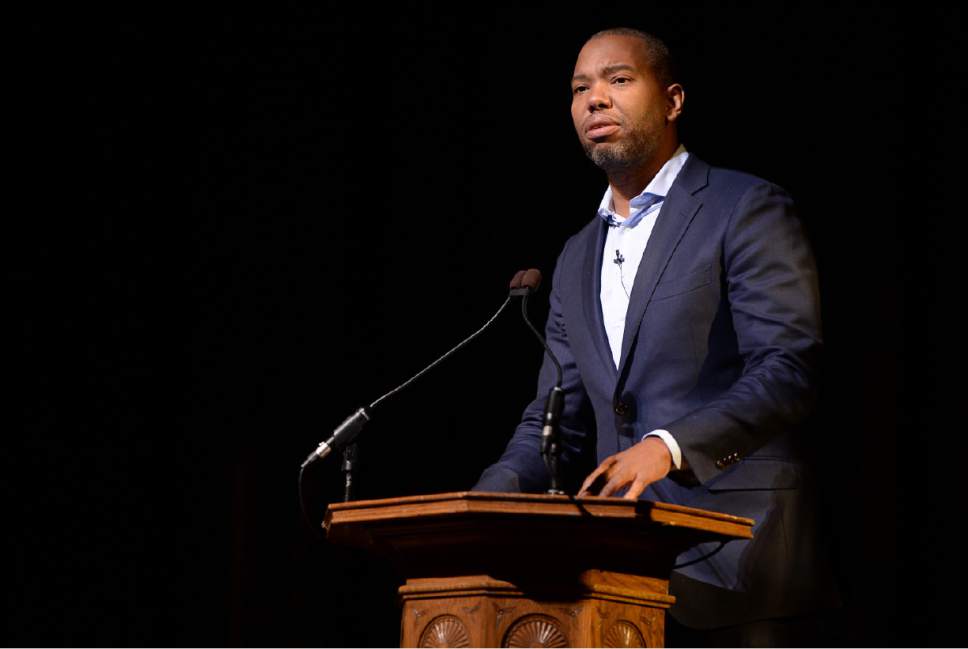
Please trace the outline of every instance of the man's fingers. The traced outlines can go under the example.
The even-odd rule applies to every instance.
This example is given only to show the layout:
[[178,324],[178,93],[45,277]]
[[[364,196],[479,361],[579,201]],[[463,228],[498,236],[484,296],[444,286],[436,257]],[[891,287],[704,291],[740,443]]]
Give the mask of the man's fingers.
[[581,488],[578,495],[581,496],[588,495],[595,486],[605,477],[604,473],[605,469],[596,469],[596,471],[591,474],[586,479]]
[[[638,499],[650,483],[655,479],[663,477],[657,475],[649,477],[653,473],[650,456],[654,449],[647,444],[607,457],[584,481],[578,495],[583,496],[588,495],[590,490],[594,488],[596,482],[605,483],[598,491],[598,495],[604,497],[611,496],[628,485],[627,493],[622,497],[631,500]],[[663,449],[667,454],[667,450],[663,445]]]
[[648,485],[648,483],[640,477],[635,479],[633,483],[624,496],[625,499],[634,500],[638,499]]
[[578,496],[583,496],[587,494],[588,490],[591,485],[602,471],[602,467],[600,466],[593,471],[584,481],[579,491]]
[[578,496],[582,496],[587,495],[589,487],[598,479],[600,475],[609,469],[614,463],[614,456],[610,456],[603,461],[585,480],[580,488]]
[[600,490],[599,495],[605,497],[610,496],[617,491],[628,482],[628,479],[617,474],[608,481],[608,483]]

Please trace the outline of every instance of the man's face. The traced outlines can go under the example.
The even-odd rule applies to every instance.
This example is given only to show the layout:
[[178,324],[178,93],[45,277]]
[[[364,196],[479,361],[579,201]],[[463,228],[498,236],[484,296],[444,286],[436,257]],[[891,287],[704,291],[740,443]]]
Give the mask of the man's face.
[[670,102],[664,89],[655,77],[648,63],[644,45],[637,38],[617,35],[597,37],[585,44],[578,56],[572,81],[572,117],[578,136],[587,156],[606,172],[639,167],[646,164],[654,158],[664,138],[669,136],[669,117],[675,119],[679,110]]

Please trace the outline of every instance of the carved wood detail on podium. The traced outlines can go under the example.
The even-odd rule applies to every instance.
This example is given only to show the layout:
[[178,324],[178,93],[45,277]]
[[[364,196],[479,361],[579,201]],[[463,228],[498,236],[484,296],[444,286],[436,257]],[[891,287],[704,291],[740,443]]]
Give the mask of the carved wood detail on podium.
[[565,647],[569,646],[568,640],[562,631],[560,623],[555,619],[546,615],[532,614],[523,617],[514,622],[505,634],[501,647],[517,648],[526,647]]
[[605,635],[602,647],[617,648],[647,647],[643,635],[634,624],[626,620],[619,620],[611,625]]
[[463,492],[330,505],[324,524],[329,540],[362,548],[391,559],[406,582],[398,589],[402,605],[401,647],[436,647],[561,646],[664,647],[665,611],[676,601],[668,592],[668,576],[677,554],[696,543],[752,537],[750,519],[667,504],[609,498]]
[[470,647],[468,632],[465,625],[460,619],[452,615],[441,615],[431,620],[426,626],[420,637],[418,646],[422,648]]
[[424,644],[428,627],[427,616],[415,614],[431,606],[437,615],[458,618],[468,631],[470,646],[498,646],[502,647],[535,646],[555,647],[566,646],[653,647],[664,646],[664,611],[675,601],[668,593],[666,581],[653,578],[590,569],[577,575],[567,600],[483,575],[449,578],[413,578],[399,589],[404,611],[402,618],[402,646],[415,646],[414,642],[419,638],[418,646],[432,646]]

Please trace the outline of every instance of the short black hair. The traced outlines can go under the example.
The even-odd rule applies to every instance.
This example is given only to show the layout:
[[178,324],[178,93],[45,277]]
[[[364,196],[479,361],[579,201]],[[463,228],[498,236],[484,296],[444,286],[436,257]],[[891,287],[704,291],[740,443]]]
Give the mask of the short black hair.
[[677,82],[678,73],[668,47],[662,40],[654,35],[635,28],[623,27],[614,27],[597,32],[587,39],[585,43],[600,37],[614,35],[637,37],[645,46],[649,65],[661,84],[665,87]]

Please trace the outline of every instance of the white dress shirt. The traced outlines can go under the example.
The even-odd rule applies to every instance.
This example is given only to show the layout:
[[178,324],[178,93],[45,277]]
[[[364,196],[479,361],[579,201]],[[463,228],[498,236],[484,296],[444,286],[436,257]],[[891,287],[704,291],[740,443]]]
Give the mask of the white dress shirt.
[[[629,217],[619,216],[614,210],[611,185],[606,190],[598,211],[599,215],[610,224],[606,237],[601,272],[601,285],[600,298],[604,323],[615,366],[619,365],[626,316],[635,276],[665,197],[689,155],[681,144],[676,152],[662,167],[641,193],[630,201]],[[657,429],[642,437],[658,436],[665,442],[671,453],[674,466],[679,470],[682,465],[681,448],[668,431]]]

